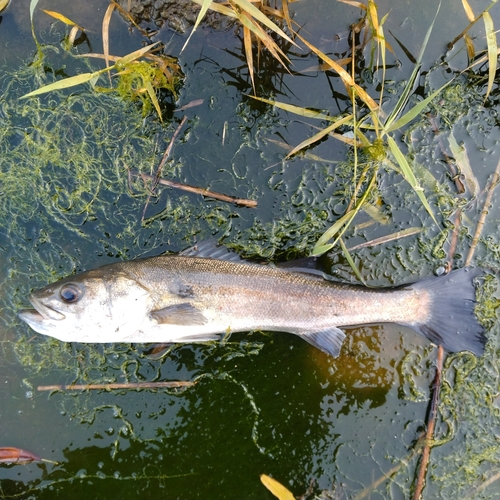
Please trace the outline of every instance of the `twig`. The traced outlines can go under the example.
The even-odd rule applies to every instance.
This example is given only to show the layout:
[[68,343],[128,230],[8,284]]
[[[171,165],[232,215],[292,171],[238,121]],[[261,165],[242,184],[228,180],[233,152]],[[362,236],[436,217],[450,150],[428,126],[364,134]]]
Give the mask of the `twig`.
[[75,384],[65,385],[66,384],[58,385],[38,386],[37,391],[49,391],[80,390],[111,390],[120,389],[135,390],[155,388],[185,388],[194,386],[196,382],[186,381],[165,381],[161,382],[149,382],[127,383],[92,384],[79,385]]
[[477,227],[465,262],[465,266],[468,266],[472,260],[475,250],[479,241],[480,236],[485,223],[486,216],[488,213],[488,209],[491,203],[493,192],[498,183],[500,179],[500,161],[499,161],[490,183],[487,193],[482,212],[478,221]]
[[500,479],[500,472],[498,472],[487,480],[483,482],[476,488],[466,496],[465,495],[464,500],[470,500],[475,498],[483,491],[489,486],[496,481]]
[[[257,205],[257,201],[245,199],[241,199],[215,192],[209,190],[175,182],[164,179],[159,179],[158,184],[164,185],[175,188],[205,196],[231,203],[251,208],[255,208]],[[140,173],[131,171],[132,175],[140,176],[144,180],[154,180],[153,176],[144,173]]]
[[430,454],[430,444],[433,438],[434,433],[435,423],[437,416],[438,405],[444,356],[444,348],[439,345],[436,366],[436,372],[432,389],[432,398],[427,421],[428,421],[424,447],[422,453],[422,457],[420,462],[416,486],[414,491],[413,500],[419,500],[421,497]]
[[156,188],[159,182],[163,168],[171,152],[174,143],[182,127],[185,123],[188,117],[184,116],[175,131],[165,151],[161,161],[156,171],[154,176],[152,185],[142,213],[141,222],[143,222],[145,215],[150,199]]
[[385,243],[399,239],[405,237],[420,233],[423,230],[420,228],[410,228],[405,230],[399,231],[395,233],[378,238],[353,246],[346,250],[351,251],[363,248],[370,247]]

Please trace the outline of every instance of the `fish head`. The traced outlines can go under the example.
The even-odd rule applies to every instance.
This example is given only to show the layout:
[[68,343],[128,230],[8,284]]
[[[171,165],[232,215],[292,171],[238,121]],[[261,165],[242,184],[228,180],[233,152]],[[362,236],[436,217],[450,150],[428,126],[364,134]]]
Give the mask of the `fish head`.
[[126,336],[140,329],[144,322],[150,321],[149,312],[151,298],[148,290],[124,272],[115,270],[111,265],[75,276],[66,278],[31,293],[29,299],[35,309],[21,310],[18,316],[37,332],[68,342],[108,342],[123,341]]

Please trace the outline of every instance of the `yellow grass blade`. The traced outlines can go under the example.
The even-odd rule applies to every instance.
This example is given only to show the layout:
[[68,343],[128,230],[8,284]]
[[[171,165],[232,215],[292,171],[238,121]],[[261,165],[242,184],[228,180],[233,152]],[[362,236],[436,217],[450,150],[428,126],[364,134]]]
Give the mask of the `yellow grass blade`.
[[[113,3],[110,3],[107,9],[103,18],[102,25],[103,52],[105,61],[106,68],[109,68],[109,26],[112,14],[115,7]],[[111,86],[111,75],[108,71],[109,82]]]
[[309,138],[303,141],[289,152],[285,159],[292,156],[302,149],[318,141],[340,126],[351,121],[353,119],[353,115],[349,115],[336,121],[320,131]]
[[2,12],[8,5],[10,1],[11,0],[0,0],[0,12]]
[[407,160],[392,137],[388,136],[387,139],[390,149],[400,168],[400,172],[413,189],[437,226],[440,227],[436,219],[433,211],[423,191],[423,189],[420,185],[407,161]]
[[285,33],[273,22],[267,17],[257,8],[253,4],[247,0],[232,0],[237,5],[244,11],[254,18],[289,42],[296,46],[295,42]]
[[253,55],[252,51],[251,32],[245,25],[243,28],[243,34],[245,53],[248,68],[254,94],[256,93],[254,77]]
[[294,495],[286,488],[280,483],[274,479],[264,474],[260,476],[261,481],[266,488],[276,497],[280,500],[295,500]]
[[471,36],[467,33],[465,33],[464,37],[464,41],[466,46],[469,62],[474,60],[475,56],[475,49]]
[[474,13],[473,13],[472,9],[467,1],[468,0],[462,0],[462,3],[466,14],[469,21],[470,22],[474,21],[475,19]]
[[337,120],[337,117],[333,117],[311,109],[300,107],[290,104],[282,103],[278,101],[274,101],[259,97],[255,96],[250,96],[252,98],[295,114],[305,117],[319,119],[324,120],[333,121]]
[[359,9],[365,10],[367,9],[366,5],[360,2],[352,0],[338,0],[339,2],[344,3],[350,5],[354,7],[361,8]]
[[359,244],[349,248],[348,250],[351,251],[363,248],[371,247],[386,243],[402,238],[410,236],[415,234],[419,234],[424,229],[416,227],[412,227],[397,232]]
[[489,68],[488,79],[487,91],[485,97],[485,101],[487,100],[490,93],[492,89],[495,77],[497,66],[497,40],[492,19],[489,12],[484,12],[483,17],[486,33],[487,44],[488,52],[488,63]]
[[[208,2],[209,4],[209,10],[212,10],[227,16],[229,17],[236,18],[237,14],[231,9],[221,4],[213,2]],[[196,3],[201,6],[207,1],[205,0],[192,0]]]
[[61,21],[67,25],[76,27],[82,31],[84,31],[84,28],[83,28],[68,18],[61,14],[57,12],[43,9],[44,12],[50,16],[56,19]]
[[75,41],[77,35],[80,29],[78,26],[73,26],[68,37],[68,40],[71,45],[73,45]]
[[192,30],[183,46],[181,50],[181,54],[185,48],[190,40],[191,36],[193,35],[200,23],[204,17],[212,2],[212,0],[204,0],[199,4],[201,5],[201,9],[198,15]]
[[355,90],[356,94],[372,111],[376,110],[378,106],[374,100],[368,95],[364,89],[357,85],[349,73],[337,63],[321,51],[304,39],[300,34],[296,33],[297,37],[312,51],[326,63],[335,71],[337,72],[344,83],[347,87]]
[[258,40],[260,40],[277,60],[286,68],[285,64],[278,53],[282,54],[285,59],[289,61],[288,57],[286,56],[277,44],[267,32],[257,23],[253,21],[253,19],[244,12],[240,12],[237,17],[241,24],[255,34]]
[[155,92],[152,86],[150,81],[145,81],[144,84],[150,98],[150,99],[154,106],[161,122],[163,122],[161,109]]
[[288,4],[288,0],[282,0],[282,9],[285,20],[288,27],[290,31],[293,31],[292,27],[292,23],[289,11]]
[[68,78],[58,81],[40,88],[22,96],[21,99],[31,97],[52,91],[57,90],[68,88],[82,84],[90,81],[97,76],[107,71],[107,69],[103,69],[92,73],[84,73]]
[[159,42],[156,42],[152,44],[147,46],[146,46],[131,53],[122,57],[117,60],[117,63],[123,64],[125,65],[141,57],[148,52],[152,50],[152,48],[156,46]]

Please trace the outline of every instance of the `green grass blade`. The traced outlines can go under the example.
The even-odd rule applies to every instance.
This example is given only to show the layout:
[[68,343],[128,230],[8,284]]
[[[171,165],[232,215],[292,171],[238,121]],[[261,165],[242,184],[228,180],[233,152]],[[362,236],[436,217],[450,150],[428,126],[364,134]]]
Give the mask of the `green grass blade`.
[[405,157],[392,137],[388,136],[387,139],[390,149],[400,168],[400,172],[413,189],[430,215],[437,226],[439,227],[439,225],[432,209],[423,191],[423,189],[419,184],[417,179],[414,174]]
[[411,75],[397,103],[385,122],[384,126],[384,130],[389,130],[392,124],[397,117],[403,110],[407,103],[410,97],[417,79],[420,73],[422,63],[423,55],[430,37],[433,28],[442,3],[440,2],[433,20],[428,29],[422,45],[421,50],[417,59],[417,62]]
[[398,129],[402,127],[414,119],[421,115],[422,112],[434,98],[438,96],[443,89],[453,82],[456,76],[449,81],[440,88],[424,99],[417,104],[390,126],[387,126],[387,121],[384,127],[384,131],[387,133]]
[[[342,236],[349,226],[352,220],[359,211],[370,193],[373,187],[377,177],[377,172],[375,172],[363,195],[359,200],[355,208],[346,213],[339,219],[319,238],[312,251],[310,256],[319,256],[332,249]],[[339,233],[335,240],[331,243],[328,242],[334,238],[337,233]]]
[[340,238],[339,241],[342,251],[345,257],[356,276],[361,283],[366,286],[366,283],[363,278],[353,260],[342,238]]
[[40,46],[35,34],[34,23],[34,11],[37,5],[39,0],[31,0],[30,5],[29,11],[30,13],[30,19],[32,35],[38,50],[40,51]]

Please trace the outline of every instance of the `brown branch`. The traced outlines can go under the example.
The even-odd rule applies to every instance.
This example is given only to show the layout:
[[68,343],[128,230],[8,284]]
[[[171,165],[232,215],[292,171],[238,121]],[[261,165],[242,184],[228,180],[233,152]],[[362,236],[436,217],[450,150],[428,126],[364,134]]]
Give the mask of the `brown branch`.
[[[241,199],[215,192],[209,190],[175,182],[164,179],[159,179],[158,184],[164,185],[175,188],[220,200],[223,201],[251,208],[255,208],[257,205],[257,201],[245,199]],[[140,176],[144,180],[154,180],[153,176],[147,174],[135,172],[131,172],[132,175]]]
[[120,389],[135,390],[155,388],[185,388],[194,386],[196,382],[184,381],[165,381],[161,382],[149,382],[127,383],[92,384],[79,385],[75,384],[65,385],[66,384],[58,385],[38,386],[37,391],[49,391],[80,390],[113,390]]
[[500,179],[500,161],[499,161],[488,188],[487,193],[484,204],[471,245],[470,249],[465,262],[465,266],[468,266],[471,262],[481,234],[482,230],[484,226],[486,217],[488,213],[488,209],[491,203],[493,192],[498,183]]
[[413,500],[420,500],[424,485],[425,477],[429,460],[431,443],[433,438],[436,419],[437,417],[438,407],[444,356],[444,348],[439,345],[436,366],[436,372],[432,389],[432,399],[427,420],[428,422],[425,438],[425,442],[419,467],[417,481],[413,496]]

